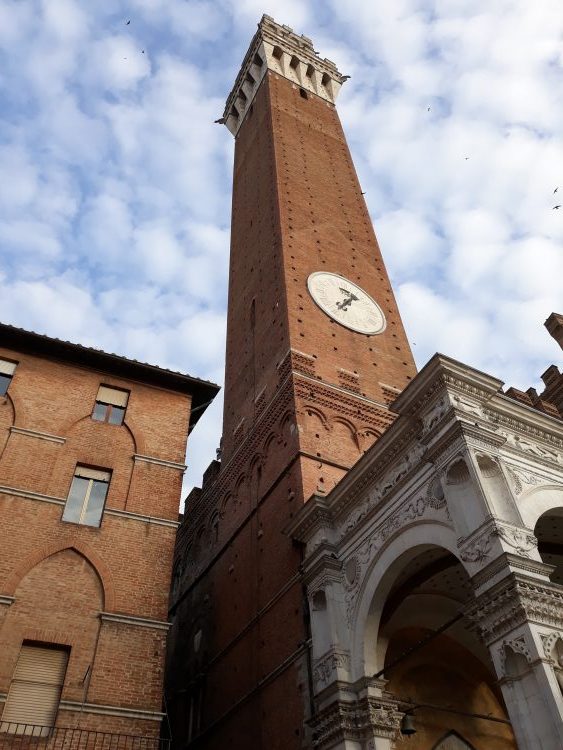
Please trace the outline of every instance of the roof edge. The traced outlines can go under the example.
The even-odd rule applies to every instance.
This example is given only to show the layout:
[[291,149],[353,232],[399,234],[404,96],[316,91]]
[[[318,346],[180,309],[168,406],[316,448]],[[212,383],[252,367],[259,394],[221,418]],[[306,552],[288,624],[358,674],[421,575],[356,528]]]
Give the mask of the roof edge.
[[0,346],[17,351],[43,356],[47,358],[107,372],[126,379],[134,380],[192,396],[190,423],[192,429],[220,389],[217,384],[186,374],[170,370],[115,354],[30,331],[0,322]]

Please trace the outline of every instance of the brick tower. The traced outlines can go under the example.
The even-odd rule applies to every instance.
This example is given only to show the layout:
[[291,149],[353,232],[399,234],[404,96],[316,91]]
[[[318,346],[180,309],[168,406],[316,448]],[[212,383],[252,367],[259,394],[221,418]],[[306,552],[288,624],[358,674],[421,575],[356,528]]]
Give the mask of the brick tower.
[[310,496],[327,494],[394,419],[388,405],[415,374],[414,363],[334,102],[344,78],[333,63],[318,56],[310,40],[264,16],[252,41],[226,105],[223,121],[236,139],[234,173],[225,394],[222,457],[209,468],[202,488],[189,496],[177,547],[167,696],[176,740],[207,748],[301,748],[307,739],[306,719],[310,713],[310,661],[308,651],[308,609],[299,572],[301,553],[283,530]]

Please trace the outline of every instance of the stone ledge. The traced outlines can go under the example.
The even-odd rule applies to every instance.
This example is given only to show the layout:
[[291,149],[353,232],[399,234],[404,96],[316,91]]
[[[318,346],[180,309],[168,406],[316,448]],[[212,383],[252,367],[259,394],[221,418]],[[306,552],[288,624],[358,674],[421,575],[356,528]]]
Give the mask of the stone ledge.
[[[177,529],[181,523],[173,520],[157,517],[106,507],[102,516],[113,516]],[[0,494],[5,494],[41,502],[63,506],[66,504],[66,499],[26,490],[4,486],[0,486]]]
[[100,619],[104,622],[114,622],[123,624],[162,630],[169,630],[171,623],[164,621],[160,621],[149,618],[147,618],[124,614],[107,612],[100,612]]
[[59,704],[59,710],[80,712],[111,716],[116,716],[134,719],[143,719],[160,722],[164,718],[165,714],[155,711],[125,707],[105,705],[90,703],[82,703],[77,701],[61,700]]
[[10,432],[40,439],[52,442],[59,444],[63,444],[66,442],[66,438],[35,430],[13,426],[10,428]]
[[67,499],[46,495],[46,494],[4,486],[0,486],[0,494],[6,494],[33,500],[38,500],[40,501],[58,505],[65,505]]
[[158,465],[179,470],[183,472],[186,470],[187,466],[186,464],[175,462],[139,454],[134,454],[133,458],[135,462],[144,462]]
[[110,508],[106,508],[104,511],[104,516],[108,515],[156,525],[168,527],[176,529],[180,526],[180,522],[158,517],[154,517],[147,515],[121,510]]

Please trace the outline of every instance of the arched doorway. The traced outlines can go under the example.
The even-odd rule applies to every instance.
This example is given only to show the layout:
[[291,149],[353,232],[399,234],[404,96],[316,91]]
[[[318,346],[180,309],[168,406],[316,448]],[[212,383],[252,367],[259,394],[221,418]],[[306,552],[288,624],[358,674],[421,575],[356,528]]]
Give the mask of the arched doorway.
[[[377,649],[380,662],[384,664],[386,688],[393,696],[411,707],[416,734],[397,740],[397,748],[407,747],[411,750],[454,750],[472,748],[476,750],[515,750],[516,746],[503,702],[488,652],[462,614],[464,607],[472,600],[472,586],[466,570],[456,557],[442,547],[426,546],[416,555],[404,554],[405,563],[396,574],[383,605],[377,638]],[[449,625],[441,633],[435,634],[445,625]],[[501,720],[491,722],[487,717]]]
[[535,526],[534,532],[538,540],[538,551],[543,562],[550,565],[554,566],[555,569],[550,576],[550,580],[554,583],[561,585],[563,584],[563,507],[557,507],[546,511],[538,520]]

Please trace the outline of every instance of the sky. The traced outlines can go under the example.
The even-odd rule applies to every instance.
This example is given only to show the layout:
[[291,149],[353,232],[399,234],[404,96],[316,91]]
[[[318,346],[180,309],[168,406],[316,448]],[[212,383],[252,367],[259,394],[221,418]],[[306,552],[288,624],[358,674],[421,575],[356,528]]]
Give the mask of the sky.
[[[350,76],[336,102],[419,368],[438,350],[523,389],[540,385],[539,377],[551,362],[560,363],[561,352],[542,326],[551,311],[563,312],[563,209],[553,209],[563,201],[563,13],[560,0],[315,0],[133,0],[99,3],[83,0],[0,0],[0,321],[223,383],[233,138],[226,128],[216,124],[262,12],[312,38],[316,49]],[[186,488],[198,483],[220,440],[222,404],[219,396],[189,438]]]

